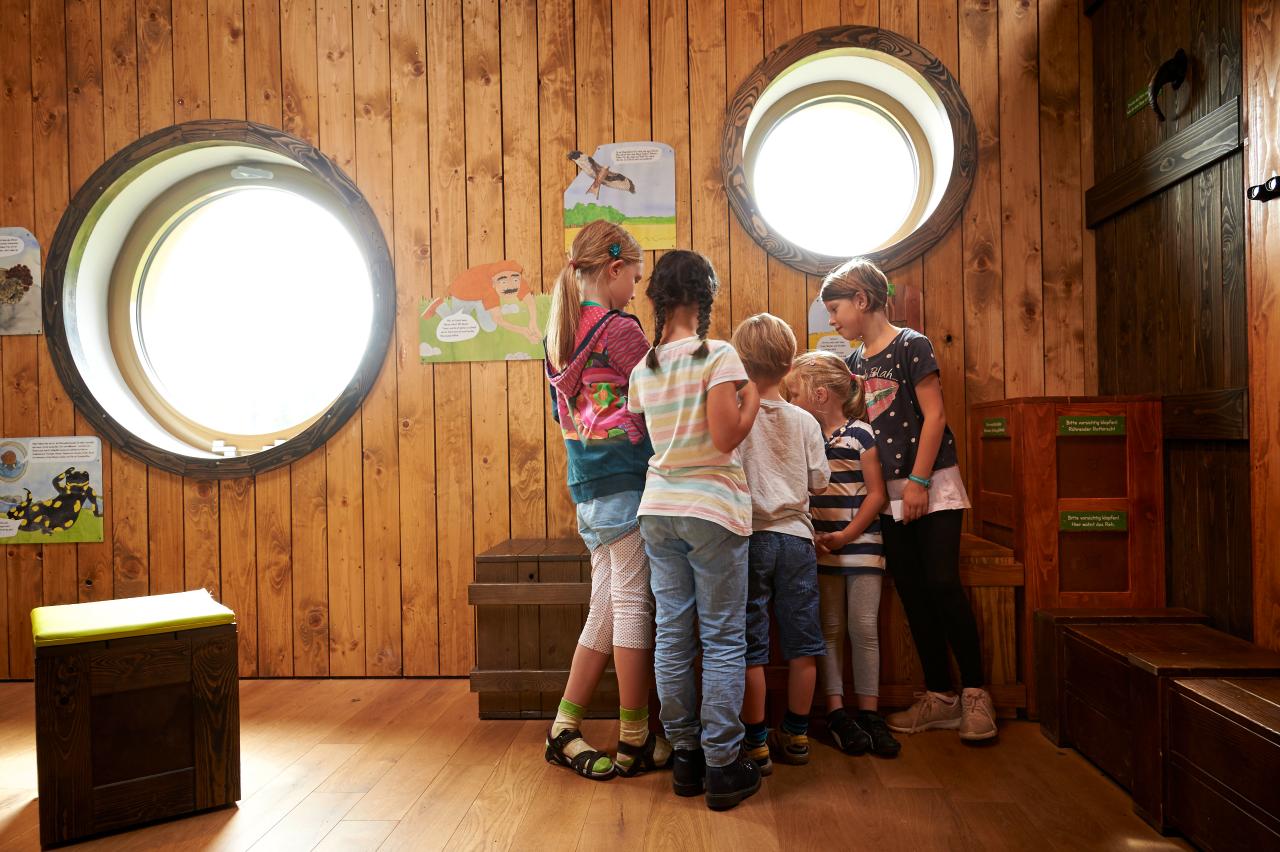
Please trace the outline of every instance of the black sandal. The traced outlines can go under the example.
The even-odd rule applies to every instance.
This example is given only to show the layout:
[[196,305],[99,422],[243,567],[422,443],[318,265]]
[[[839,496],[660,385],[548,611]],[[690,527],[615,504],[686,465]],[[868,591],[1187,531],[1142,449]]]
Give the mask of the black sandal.
[[658,764],[654,759],[654,754],[658,740],[657,735],[651,731],[643,746],[636,746],[619,740],[618,747],[618,754],[633,758],[629,766],[624,765],[620,762],[615,762],[617,774],[626,777],[633,777],[649,771],[668,769],[671,765],[674,752],[670,753],[664,763]]
[[[572,741],[582,739],[580,731],[573,729],[566,729],[553,739],[548,728],[545,753],[544,757],[548,763],[563,766],[571,769],[584,778],[602,781],[611,779],[618,769],[607,753],[596,750],[587,750],[570,759],[563,751]],[[610,760],[610,768],[605,772],[595,772],[592,767],[602,757]]]

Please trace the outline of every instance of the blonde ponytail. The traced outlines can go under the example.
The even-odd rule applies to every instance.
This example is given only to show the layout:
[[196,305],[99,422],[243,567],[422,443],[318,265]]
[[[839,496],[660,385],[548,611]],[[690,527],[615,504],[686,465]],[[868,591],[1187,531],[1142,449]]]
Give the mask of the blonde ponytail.
[[546,342],[547,359],[555,371],[563,370],[572,359],[579,326],[584,278],[588,280],[594,279],[613,261],[620,260],[626,263],[640,263],[643,254],[635,238],[619,225],[605,220],[596,220],[583,227],[574,238],[568,260],[556,279],[552,295]]

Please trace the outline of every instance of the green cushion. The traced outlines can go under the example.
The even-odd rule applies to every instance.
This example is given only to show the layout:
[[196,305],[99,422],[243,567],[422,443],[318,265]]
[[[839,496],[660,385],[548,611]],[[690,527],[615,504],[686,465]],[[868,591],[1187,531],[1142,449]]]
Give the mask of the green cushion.
[[170,632],[232,623],[236,620],[233,611],[214,600],[205,589],[179,593],[35,608],[30,615],[35,647],[71,644]]

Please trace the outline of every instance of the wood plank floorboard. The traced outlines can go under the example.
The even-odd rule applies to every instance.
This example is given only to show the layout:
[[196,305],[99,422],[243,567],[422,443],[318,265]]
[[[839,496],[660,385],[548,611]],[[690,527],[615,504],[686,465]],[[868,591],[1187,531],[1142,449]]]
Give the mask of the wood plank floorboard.
[[[847,758],[816,736],[811,764],[804,767],[778,766],[756,796],[727,813],[710,813],[701,799],[674,797],[668,773],[593,783],[543,761],[545,720],[478,722],[475,701],[464,680],[335,680],[246,680],[241,682],[243,797],[238,806],[79,843],[76,850],[322,850],[336,852],[367,850],[731,850],[858,849],[915,852],[958,849],[1023,850],[1188,849],[1184,841],[1159,836],[1134,814],[1128,796],[1074,751],[1054,748],[1031,722],[1004,722],[997,744],[969,748],[947,731],[906,738],[900,759]],[[0,683],[0,851],[39,850],[32,683]],[[616,724],[600,719],[583,726],[593,746],[611,750],[616,746]]]

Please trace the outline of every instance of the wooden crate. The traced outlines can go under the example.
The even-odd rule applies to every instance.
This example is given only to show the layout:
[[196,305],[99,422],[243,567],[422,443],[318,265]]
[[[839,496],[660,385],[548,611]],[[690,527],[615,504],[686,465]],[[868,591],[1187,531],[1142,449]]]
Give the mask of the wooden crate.
[[[590,596],[590,560],[583,541],[576,539],[515,539],[500,544],[476,556],[476,582],[469,585],[469,603],[476,607],[476,664],[470,675],[471,690],[477,692],[481,719],[553,718],[564,688],[573,654],[585,620]],[[587,715],[592,718],[617,718],[617,683],[611,668],[606,671]]]
[[973,530],[982,537],[1011,547],[1026,570],[1020,634],[1022,659],[1028,663],[1022,676],[1029,690],[1028,716],[1037,717],[1032,618],[1036,610],[1054,608],[1160,608],[1165,599],[1163,447],[1161,403],[1153,397],[1017,398],[973,405],[970,417]]
[[1063,640],[1065,629],[1070,626],[1151,623],[1182,623],[1209,624],[1208,616],[1186,609],[1082,609],[1043,609],[1035,613],[1034,626],[1036,684],[1038,693],[1037,702],[1041,731],[1053,744],[1060,744],[1062,719],[1060,713],[1063,700]]
[[1165,791],[1169,691],[1174,679],[1191,677],[1280,675],[1280,655],[1200,624],[1068,625],[1063,636],[1063,678],[1062,733],[1059,745],[1074,747],[1131,792],[1137,813],[1159,830],[1167,830]]
[[[579,539],[552,540],[528,539],[507,541],[476,557],[476,582],[469,586],[469,602],[477,608],[477,661],[471,675],[471,689],[479,694],[480,718],[551,718],[560,698],[590,598],[590,556]],[[967,589],[978,621],[987,676],[998,709],[1008,717],[1026,705],[1026,691],[1019,676],[1016,593],[1022,582],[1022,568],[1008,548],[967,535],[961,546],[961,578]],[[904,613],[887,581],[881,605],[881,693],[884,706],[906,706],[924,681]],[[587,715],[609,719],[617,713],[616,678],[609,668]],[[777,653],[766,672],[772,709],[785,706],[786,669]],[[845,680],[852,690],[852,677]]]
[[1280,678],[1231,678],[1227,679],[1178,679],[1170,687],[1167,709],[1168,748],[1167,817],[1170,825],[1207,850],[1280,849],[1280,784],[1276,784],[1280,765]]
[[230,624],[151,635],[36,648],[36,734],[41,842],[45,847],[164,818],[231,804],[240,796],[239,731],[236,624]]

